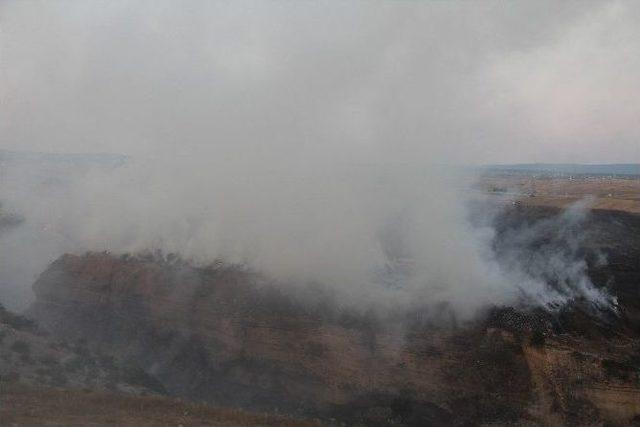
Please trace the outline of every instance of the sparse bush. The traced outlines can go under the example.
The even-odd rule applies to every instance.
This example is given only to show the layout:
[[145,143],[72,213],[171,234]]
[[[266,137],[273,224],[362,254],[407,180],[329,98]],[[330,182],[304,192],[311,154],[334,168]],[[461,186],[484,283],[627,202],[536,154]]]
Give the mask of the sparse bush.
[[47,377],[51,376],[52,371],[50,369],[46,368],[38,368],[36,369],[35,370],[35,374],[40,377]]
[[108,369],[113,369],[116,365],[114,357],[110,355],[98,355],[98,361],[100,365]]
[[49,367],[58,365],[59,364],[57,360],[53,357],[51,355],[47,355],[40,358],[40,363],[46,366],[50,366]]
[[326,354],[328,349],[327,348],[325,344],[315,342],[311,342],[306,345],[305,352],[306,355],[312,357],[322,357]]
[[543,347],[545,343],[545,334],[541,330],[537,329],[533,331],[533,332],[530,339],[530,344],[535,347]]
[[30,349],[29,344],[21,340],[17,340],[10,346],[11,350],[22,355],[29,355],[30,353]]
[[0,303],[0,322],[4,323],[17,330],[21,330],[36,331],[37,327],[35,323],[31,320],[26,318],[26,317],[14,314],[8,311]]
[[76,356],[68,360],[64,363],[64,369],[70,372],[75,372],[85,367],[86,363],[84,359],[80,356]]
[[58,370],[51,372],[50,381],[50,385],[56,387],[63,387],[67,385],[68,381],[66,377],[63,372],[62,372]]
[[19,372],[11,371],[1,376],[1,379],[5,382],[12,383],[17,382],[20,380],[20,376]]
[[609,377],[617,378],[623,380],[628,380],[631,375],[636,371],[636,368],[631,364],[626,361],[620,361],[609,359],[603,359],[601,362],[601,366]]
[[83,358],[91,358],[91,353],[87,345],[87,340],[84,338],[80,338],[82,339],[77,340],[75,344],[73,346],[73,351]]
[[159,380],[145,372],[143,369],[136,365],[132,365],[125,368],[122,373],[122,377],[123,381],[133,385],[138,385],[143,386],[149,389],[161,394],[165,394],[166,392],[165,388]]

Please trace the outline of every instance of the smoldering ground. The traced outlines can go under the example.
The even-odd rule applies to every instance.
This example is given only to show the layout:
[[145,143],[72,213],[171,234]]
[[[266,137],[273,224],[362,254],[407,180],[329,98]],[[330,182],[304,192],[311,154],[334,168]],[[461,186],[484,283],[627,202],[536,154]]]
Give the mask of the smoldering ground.
[[[6,2],[2,4],[2,145],[13,150],[123,153],[130,159],[119,168],[61,169],[43,172],[40,166],[3,165],[0,198],[6,207],[25,217],[25,222],[3,234],[0,268],[5,296],[24,306],[29,297],[28,285],[47,264],[62,253],[104,249],[118,253],[160,248],[202,263],[218,258],[241,263],[285,283],[321,282],[333,286],[354,302],[384,301],[388,304],[447,300],[463,316],[486,304],[509,302],[523,293],[545,293],[544,276],[505,267],[494,257],[492,227],[473,228],[466,219],[464,189],[472,179],[442,165],[540,159],[553,155],[574,160],[603,159],[604,153],[633,157],[627,143],[638,133],[631,114],[639,99],[627,95],[637,88],[634,61],[626,62],[624,51],[633,47],[637,9],[632,3],[562,5],[549,14],[548,5],[504,7],[500,2],[481,5],[434,3],[274,3],[242,2],[212,3],[195,1],[179,5],[167,2],[53,3]],[[583,133],[579,124],[592,122],[589,105],[599,105],[600,133],[618,134],[616,150]],[[629,102],[611,103],[585,93],[604,84]],[[594,68],[583,52],[587,45],[606,53],[610,60]],[[548,117],[540,93],[551,94],[558,117]],[[584,75],[567,88],[560,84],[577,66]],[[530,62],[544,66],[547,73],[527,74]],[[567,58],[559,74],[553,74],[557,57]],[[605,38],[601,21],[617,29]],[[535,96],[518,83],[535,82]],[[580,108],[559,102],[571,97]],[[399,277],[403,286],[388,286]]]

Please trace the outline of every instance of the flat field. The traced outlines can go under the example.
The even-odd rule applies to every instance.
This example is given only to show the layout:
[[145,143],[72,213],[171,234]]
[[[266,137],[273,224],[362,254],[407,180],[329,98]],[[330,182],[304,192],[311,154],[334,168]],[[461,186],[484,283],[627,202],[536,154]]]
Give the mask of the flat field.
[[591,198],[591,209],[623,211],[640,214],[640,178],[615,178],[603,176],[555,177],[515,174],[513,175],[486,176],[481,179],[479,185],[481,190],[490,194],[510,196],[524,204],[534,206],[545,206],[564,207],[579,200],[586,198]]

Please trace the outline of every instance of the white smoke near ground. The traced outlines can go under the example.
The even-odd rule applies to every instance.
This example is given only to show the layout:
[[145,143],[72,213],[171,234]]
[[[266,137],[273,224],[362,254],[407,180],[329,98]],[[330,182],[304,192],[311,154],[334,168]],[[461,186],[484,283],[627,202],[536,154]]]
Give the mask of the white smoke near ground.
[[[88,250],[134,253],[149,250],[177,253],[196,263],[205,264],[219,258],[231,263],[241,263],[281,282],[302,284],[316,282],[337,288],[350,303],[370,304],[384,298],[404,303],[421,296],[425,301],[451,301],[459,310],[471,310],[484,303],[505,299],[509,288],[481,251],[484,244],[465,223],[463,206],[457,201],[463,186],[455,189],[454,178],[440,168],[411,171],[408,166],[386,167],[371,165],[323,165],[321,169],[268,170],[259,167],[231,175],[226,168],[207,170],[215,162],[190,158],[183,165],[180,161],[141,164],[134,159],[116,170],[92,170],[62,182],[44,183],[37,178],[29,187],[24,176],[16,177],[5,167],[5,180],[20,183],[13,192],[3,191],[2,199],[17,212],[24,213],[25,223],[3,234],[3,272],[24,268],[27,259],[31,276],[21,279],[32,283],[35,273],[43,270],[48,262],[65,252],[81,253]],[[380,277],[386,270],[396,282],[393,291]],[[401,281],[395,272],[400,268],[411,270]]]
[[[587,274],[585,255],[580,253],[584,231],[581,227],[588,208],[584,203],[572,207],[558,217],[508,230],[499,251],[494,250],[495,232],[488,223],[483,227],[472,226],[466,218],[465,189],[471,176],[432,166],[413,171],[406,165],[394,167],[375,165],[332,165],[330,177],[318,170],[279,171],[259,169],[230,176],[227,169],[207,171],[212,162],[195,160],[142,163],[130,158],[125,165],[114,168],[93,168],[75,173],[67,169],[67,176],[58,182],[55,171],[33,167],[4,167],[4,183],[2,200],[25,219],[0,235],[3,248],[1,262],[3,279],[26,303],[29,299],[28,287],[49,262],[66,252],[107,251],[119,254],[158,250],[178,254],[196,264],[207,264],[217,259],[242,264],[279,282],[296,286],[319,283],[335,291],[343,303],[349,306],[407,308],[436,306],[445,302],[461,319],[474,315],[477,310],[490,304],[533,303],[554,309],[580,296],[603,308],[613,306],[615,301],[593,286]],[[544,246],[536,244],[551,234],[554,238]]]
[[[121,167],[63,168],[3,164],[0,198],[5,207],[25,216],[24,223],[2,233],[0,258],[3,292],[23,304],[29,299],[28,286],[45,266],[62,253],[106,250],[116,253],[161,249],[203,264],[217,258],[241,263],[285,283],[318,282],[333,286],[349,301],[408,304],[448,302],[464,317],[487,303],[508,303],[521,296],[521,289],[532,295],[547,292],[544,277],[520,269],[506,270],[494,257],[491,228],[474,228],[466,220],[465,193],[473,178],[448,165],[486,160],[494,162],[494,153],[511,145],[512,131],[498,126],[512,105],[505,101],[504,90],[488,72],[506,69],[515,51],[536,53],[539,45],[529,43],[542,35],[563,41],[563,26],[579,27],[606,8],[590,6],[579,12],[563,5],[552,18],[543,6],[508,10],[500,2],[483,5],[438,3],[218,2],[7,2],[0,5],[2,72],[2,144],[14,150],[123,153],[130,157]],[[544,21],[543,31],[531,22],[531,16]],[[455,30],[454,22],[464,25],[465,31]],[[401,277],[401,287],[388,284]]]
[[[566,303],[578,300],[589,303],[597,310],[616,310],[617,304],[615,296],[609,295],[605,289],[594,286],[588,274],[588,257],[595,259],[594,264],[598,266],[606,265],[606,256],[597,250],[589,249],[587,243],[591,231],[586,226],[590,213],[591,198],[586,198],[573,204],[557,215],[537,220],[532,223],[524,223],[514,227],[506,227],[500,239],[501,243],[496,252],[496,256],[505,272],[520,288],[527,301],[552,309],[562,308]],[[540,283],[546,284],[541,288]]]

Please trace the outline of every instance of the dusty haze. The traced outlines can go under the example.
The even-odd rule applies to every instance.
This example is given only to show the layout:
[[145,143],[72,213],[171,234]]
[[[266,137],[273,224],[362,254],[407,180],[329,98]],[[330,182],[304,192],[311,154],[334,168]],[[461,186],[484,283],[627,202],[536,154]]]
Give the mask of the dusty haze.
[[[547,301],[546,275],[522,270],[516,261],[500,264],[491,250],[492,228],[468,225],[465,189],[472,179],[449,165],[517,161],[640,162],[637,121],[639,108],[639,6],[635,3],[556,3],[280,2],[8,2],[0,4],[1,106],[1,149],[49,152],[105,152],[129,155],[123,167],[88,169],[3,166],[0,199],[7,208],[25,216],[25,223],[1,234],[0,267],[2,295],[17,307],[30,300],[29,285],[46,264],[67,251],[105,250],[120,252],[161,249],[204,263],[217,258],[244,263],[279,280],[292,283],[320,282],[334,286],[355,301],[449,301],[463,316],[488,303],[510,302],[524,291]],[[590,295],[592,291],[579,260],[548,255],[557,271],[573,271],[570,288]],[[411,272],[398,291],[380,282],[381,271],[409,259]]]

